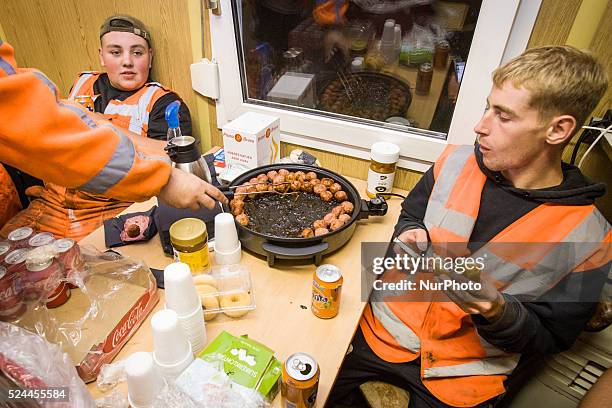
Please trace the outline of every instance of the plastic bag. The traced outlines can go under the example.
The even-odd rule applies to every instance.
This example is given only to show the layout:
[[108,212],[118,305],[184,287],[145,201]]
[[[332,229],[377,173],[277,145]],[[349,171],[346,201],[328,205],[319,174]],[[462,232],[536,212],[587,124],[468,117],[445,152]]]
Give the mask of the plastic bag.
[[41,389],[52,387],[67,387],[67,396],[70,401],[62,402],[49,402],[39,401],[40,405],[61,408],[95,407],[94,402],[85,385],[78,375],[68,355],[61,350],[59,346],[50,343],[41,337],[9,323],[0,322],[0,368],[7,377],[23,388]]
[[[74,245],[72,251],[78,251],[81,261],[73,265],[82,265],[72,276],[76,278],[69,282],[67,273],[61,271],[46,275],[43,287],[54,287],[61,284],[72,282],[74,287],[68,290],[68,298],[59,304],[49,305],[50,297],[38,290],[39,296],[26,297],[27,285],[13,282],[11,287],[19,306],[19,314],[11,316],[11,322],[43,337],[50,342],[59,345],[70,357],[77,367],[77,373],[87,382],[95,380],[102,365],[109,363],[138,328],[159,299],[155,279],[146,265],[141,261],[125,258],[116,253],[101,252],[92,247]],[[10,276],[27,276],[28,271],[17,272]],[[65,264],[71,264],[68,260]]]

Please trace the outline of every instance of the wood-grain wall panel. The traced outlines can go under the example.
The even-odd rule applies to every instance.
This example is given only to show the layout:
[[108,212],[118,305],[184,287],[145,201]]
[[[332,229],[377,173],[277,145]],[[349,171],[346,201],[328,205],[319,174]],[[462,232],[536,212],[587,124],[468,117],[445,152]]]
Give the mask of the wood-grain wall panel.
[[0,15],[0,23],[8,41],[15,47],[17,60],[20,65],[38,68],[49,76],[58,86],[63,96],[67,94],[78,72],[85,70],[101,70],[98,54],[99,42],[99,27],[109,15],[120,13],[130,14],[142,20],[150,30],[153,39],[154,57],[152,75],[155,80],[175,90],[184,100],[190,108],[194,122],[198,122],[198,111],[195,107],[195,95],[191,87],[189,66],[192,62],[191,42],[188,9],[186,0],[133,0],[129,1],[99,0],[3,0],[3,11]]
[[575,18],[583,0],[543,0],[528,44],[528,48],[536,47],[540,45],[557,44],[565,44],[567,38],[571,30]]

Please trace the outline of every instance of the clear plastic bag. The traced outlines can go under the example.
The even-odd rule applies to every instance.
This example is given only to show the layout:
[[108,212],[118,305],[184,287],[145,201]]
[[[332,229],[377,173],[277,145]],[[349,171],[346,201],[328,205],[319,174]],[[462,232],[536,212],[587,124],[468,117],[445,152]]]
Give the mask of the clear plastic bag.
[[[155,279],[146,265],[141,261],[125,258],[116,253],[101,252],[92,247],[82,247],[75,244],[73,250],[78,250],[81,261],[71,265],[77,265],[77,270],[72,272],[71,278],[64,272],[55,272],[46,276],[44,287],[53,287],[66,283],[73,283],[73,288],[68,288],[68,298],[59,304],[49,305],[49,296],[39,291],[39,296],[25,297],[27,285],[23,283],[23,279],[15,278],[11,289],[19,303],[19,313],[10,316],[11,323],[24,328],[43,337],[50,342],[58,345],[68,354],[75,365],[80,376],[87,382],[95,380],[102,365],[109,363],[138,328],[159,299]],[[17,272],[10,276],[27,276],[28,271]]]
[[50,343],[41,337],[9,323],[0,322],[0,369],[5,375],[19,386],[24,388],[39,389],[54,387],[66,387],[69,401],[52,403],[39,400],[41,406],[50,406],[60,408],[87,408],[96,406],[85,385],[78,375],[69,356],[61,350],[59,346]]

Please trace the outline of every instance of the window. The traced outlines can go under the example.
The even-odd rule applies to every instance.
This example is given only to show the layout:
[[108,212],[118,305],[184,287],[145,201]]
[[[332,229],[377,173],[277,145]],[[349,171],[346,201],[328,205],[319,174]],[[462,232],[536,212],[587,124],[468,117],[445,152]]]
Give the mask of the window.
[[222,124],[249,110],[280,116],[282,137],[285,141],[367,159],[371,143],[380,140],[393,141],[401,148],[400,166],[424,171],[448,143],[474,143],[473,127],[481,115],[491,85],[490,73],[501,61],[521,52],[525,47],[539,8],[539,0],[508,1],[476,0],[430,2],[425,0],[352,0],[338,3],[327,14],[308,6],[309,0],[234,0],[223,3],[221,16],[210,15],[213,55],[219,63],[221,97],[217,104],[218,123]]

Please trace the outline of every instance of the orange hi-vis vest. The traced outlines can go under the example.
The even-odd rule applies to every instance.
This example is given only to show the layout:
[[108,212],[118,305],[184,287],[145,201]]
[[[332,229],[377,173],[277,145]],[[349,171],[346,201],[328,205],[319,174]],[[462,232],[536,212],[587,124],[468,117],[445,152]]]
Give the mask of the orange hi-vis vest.
[[[479,335],[469,315],[451,301],[421,302],[408,302],[400,296],[388,296],[383,299],[373,298],[366,308],[360,322],[360,327],[369,346],[378,356],[386,361],[399,363],[420,359],[422,382],[433,395],[444,403],[458,407],[474,406],[505,392],[503,382],[518,364],[520,354],[506,352],[492,345]],[[544,293],[570,273],[577,273],[604,265],[612,258],[609,248],[612,237],[609,224],[593,205],[577,206],[542,204],[511,224],[472,255],[486,257],[485,271],[491,275],[498,289],[503,293],[536,297]],[[424,220],[433,246],[449,242],[468,243],[479,211],[481,194],[487,177],[479,168],[472,146],[448,146],[434,166],[434,185],[429,200]],[[536,247],[541,249],[527,255],[515,250],[504,251],[505,246],[496,243],[546,243]],[[582,243],[576,247],[572,264],[568,264],[567,257],[560,256],[564,243]],[[397,279],[396,271],[390,271],[390,280]]]
[[[38,70],[19,68],[16,63],[13,48],[0,40],[0,161],[44,180],[126,201],[144,201],[159,193],[169,180],[172,165],[157,158],[153,160],[142,153],[123,131],[109,123],[92,116],[82,107],[73,102],[60,100],[57,86]],[[76,156],[75,146],[80,147]]]
[[[156,82],[151,82],[146,84],[129,97],[122,101],[116,100],[110,100],[103,113],[104,117],[112,121],[114,125],[128,129],[132,132],[146,137],[148,132],[149,115],[154,105],[159,98],[171,92],[160,84]],[[94,91],[94,84],[102,73],[91,71],[86,71],[81,73],[69,96],[69,100],[74,100],[76,96],[85,95],[95,98]]]

